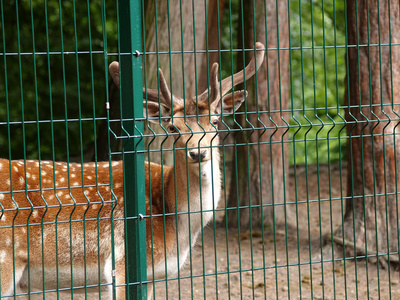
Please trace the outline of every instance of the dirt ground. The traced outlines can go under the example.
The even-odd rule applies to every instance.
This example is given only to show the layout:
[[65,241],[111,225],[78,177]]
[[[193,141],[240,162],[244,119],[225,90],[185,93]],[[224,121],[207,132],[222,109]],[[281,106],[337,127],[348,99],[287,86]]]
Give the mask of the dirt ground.
[[[378,269],[376,264],[362,260],[344,260],[335,255],[335,263],[331,258],[331,244],[325,245],[323,253],[320,245],[324,243],[324,236],[340,226],[342,213],[341,192],[346,196],[345,181],[342,182],[343,191],[340,187],[340,169],[338,165],[330,166],[331,182],[329,186],[329,169],[327,165],[320,166],[318,171],[316,166],[308,167],[308,177],[304,167],[297,168],[297,184],[298,220],[292,220],[293,226],[280,226],[276,228],[265,228],[264,237],[260,231],[252,232],[242,232],[239,237],[237,230],[227,230],[219,223],[215,230],[212,226],[204,231],[204,237],[194,249],[190,260],[181,271],[180,278],[161,282],[155,285],[155,299],[320,299],[400,299],[400,274],[395,268]],[[290,179],[290,201],[295,202],[294,173],[292,168]],[[347,175],[343,173],[342,177],[344,181]],[[221,221],[221,214],[215,218]],[[309,204],[307,203],[307,184]],[[297,206],[293,205],[291,209],[295,210]]]

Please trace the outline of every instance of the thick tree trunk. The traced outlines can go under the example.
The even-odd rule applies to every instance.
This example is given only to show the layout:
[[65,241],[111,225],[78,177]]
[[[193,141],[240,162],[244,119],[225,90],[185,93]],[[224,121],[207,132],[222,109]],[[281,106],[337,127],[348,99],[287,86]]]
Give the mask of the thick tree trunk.
[[[254,48],[255,41],[259,41],[265,44],[268,48],[266,60],[257,73],[257,86],[255,78],[246,82],[246,88],[249,92],[246,102],[248,114],[239,116],[237,120],[245,130],[236,138],[236,142],[241,144],[248,143],[244,146],[240,145],[235,146],[235,153],[232,168],[232,177],[227,205],[231,208],[228,212],[228,225],[236,228],[240,222],[241,229],[255,228],[259,229],[266,223],[282,223],[289,218],[290,208],[282,204],[288,199],[288,163],[288,148],[283,142],[286,137],[287,126],[283,120],[287,119],[284,112],[288,110],[289,86],[289,74],[288,70],[289,56],[287,49],[289,44],[288,27],[288,9],[286,1],[280,1],[277,9],[276,1],[268,0],[265,8],[263,0],[243,2],[244,38],[246,48]],[[247,60],[255,53],[247,53]],[[267,28],[265,28],[265,16],[267,20]],[[268,41],[264,40],[267,35]],[[254,31],[253,23],[256,27]],[[243,54],[239,54],[240,59]],[[277,14],[279,19],[277,23]]]
[[[203,59],[206,53],[197,51],[205,49],[205,31],[207,27],[205,23],[205,17],[206,1],[194,1],[194,7],[192,1],[187,1],[171,0],[169,1],[146,1],[145,6],[145,52],[148,53],[145,58],[146,83],[148,88],[154,89],[158,88],[158,67],[163,70],[166,80],[170,85],[170,89],[172,93],[178,96],[188,98],[192,97],[196,95],[196,83],[198,79],[196,72],[201,71],[201,65],[207,60]],[[152,124],[151,128],[162,136],[157,138],[149,145],[151,149],[172,149],[172,138],[165,142],[165,130]],[[171,150],[164,153],[164,162],[170,165],[173,163]],[[155,152],[149,159],[160,164],[161,160],[160,152]],[[152,133],[148,129],[147,133]]]
[[[395,105],[399,98],[400,78],[400,54],[398,46],[390,46],[400,42],[400,36],[399,1],[358,0],[347,1],[348,27],[348,68],[346,97],[345,101],[349,108],[346,113],[346,118],[348,122],[347,131],[349,138],[347,155],[348,159],[348,198],[346,202],[346,212],[343,226],[338,229],[336,234],[346,241],[350,241],[346,245],[347,254],[373,255],[399,251],[399,245],[398,190],[400,141],[398,137],[399,105]],[[398,261],[399,255],[389,257],[393,261]],[[388,260],[386,255],[383,259]]]

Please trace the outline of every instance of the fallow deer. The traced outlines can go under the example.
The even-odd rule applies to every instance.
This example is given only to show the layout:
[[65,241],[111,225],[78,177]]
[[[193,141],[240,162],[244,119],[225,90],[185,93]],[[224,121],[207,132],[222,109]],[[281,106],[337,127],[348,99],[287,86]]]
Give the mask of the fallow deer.
[[[13,296],[16,292],[26,293],[33,290],[78,292],[93,288],[105,288],[110,299],[113,295],[113,275],[116,282],[116,299],[125,299],[125,253],[123,179],[123,162],[104,162],[80,164],[48,161],[11,161],[0,158],[0,268],[1,296]],[[240,107],[248,92],[242,90],[228,93],[234,86],[253,76],[263,62],[265,46],[257,42],[256,64],[254,57],[245,69],[219,82],[218,77],[218,63],[213,64],[210,73],[210,87],[200,95],[186,100],[171,94],[160,68],[159,73],[161,94],[156,90],[143,90],[144,110],[150,120],[158,121],[160,115],[169,119],[168,130],[175,135],[175,166],[164,166],[145,162],[146,214],[147,253],[147,272],[149,281],[175,275],[183,265],[202,228],[211,220],[213,209],[217,207],[221,193],[217,129],[218,118],[222,114],[229,114]],[[119,88],[119,64],[113,61],[109,68],[113,80]],[[165,218],[151,216],[164,214]],[[114,236],[114,246],[110,237]]]

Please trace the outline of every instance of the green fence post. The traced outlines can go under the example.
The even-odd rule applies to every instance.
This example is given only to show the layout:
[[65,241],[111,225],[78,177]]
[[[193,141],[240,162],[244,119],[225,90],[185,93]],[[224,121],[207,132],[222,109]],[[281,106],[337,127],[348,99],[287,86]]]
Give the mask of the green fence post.
[[126,281],[127,285],[126,292],[127,299],[147,299],[147,288],[143,282],[147,280],[146,271],[146,232],[145,219],[138,217],[146,213],[145,202],[144,150],[143,131],[143,104],[142,60],[140,54],[142,50],[141,29],[141,5],[140,0],[119,0],[119,29],[121,89],[123,129],[129,138],[124,141],[123,153],[124,161],[125,218],[126,246]]

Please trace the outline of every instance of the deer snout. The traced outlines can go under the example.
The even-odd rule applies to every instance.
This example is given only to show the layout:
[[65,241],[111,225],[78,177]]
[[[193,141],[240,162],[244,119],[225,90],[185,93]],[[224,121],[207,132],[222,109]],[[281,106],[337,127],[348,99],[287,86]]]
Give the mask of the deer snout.
[[203,150],[194,149],[189,151],[189,158],[194,162],[202,162],[206,159],[208,152],[208,151],[203,149]]

